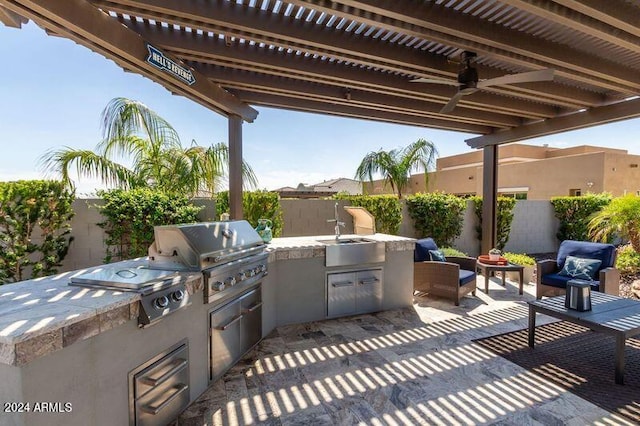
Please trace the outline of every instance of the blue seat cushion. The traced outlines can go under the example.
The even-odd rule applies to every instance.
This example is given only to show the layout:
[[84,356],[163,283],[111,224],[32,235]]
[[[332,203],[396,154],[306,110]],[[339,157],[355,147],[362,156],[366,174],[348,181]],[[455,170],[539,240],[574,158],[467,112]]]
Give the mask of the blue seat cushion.
[[611,244],[597,243],[584,241],[566,240],[561,243],[558,251],[557,262],[557,269],[561,270],[564,266],[567,257],[570,256],[586,259],[596,259],[602,262],[598,268],[594,275],[597,277],[600,270],[614,266],[615,256],[615,247]]
[[431,259],[430,255],[429,250],[439,250],[436,244],[432,238],[428,238],[424,239],[421,239],[415,242],[414,258],[414,262],[430,261]]
[[[566,285],[568,281],[574,279],[573,277],[564,275],[560,275],[559,273],[553,273],[551,274],[543,275],[541,279],[542,284],[558,288],[565,288],[566,290]],[[595,291],[599,290],[599,281],[590,281],[591,289]]]
[[476,276],[475,272],[467,270],[461,269],[459,271],[459,282],[460,286],[463,286],[472,282],[476,280]]

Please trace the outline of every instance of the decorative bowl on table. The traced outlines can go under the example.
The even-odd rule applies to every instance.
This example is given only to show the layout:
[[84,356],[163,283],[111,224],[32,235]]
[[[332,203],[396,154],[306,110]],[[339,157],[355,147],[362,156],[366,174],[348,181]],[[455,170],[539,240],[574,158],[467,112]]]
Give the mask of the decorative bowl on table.
[[482,255],[478,256],[478,261],[485,264],[496,265],[507,265],[509,261],[505,258],[499,255],[497,255],[497,259],[493,259],[488,255]]

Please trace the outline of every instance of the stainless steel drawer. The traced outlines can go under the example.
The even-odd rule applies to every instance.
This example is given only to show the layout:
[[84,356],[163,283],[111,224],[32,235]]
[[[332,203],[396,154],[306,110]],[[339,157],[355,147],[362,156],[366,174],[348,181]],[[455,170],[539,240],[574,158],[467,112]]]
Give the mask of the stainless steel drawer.
[[130,424],[137,426],[151,426],[166,425],[173,421],[188,405],[190,400],[189,381],[189,367],[188,344],[185,342],[176,347],[162,353],[137,368],[129,374],[130,386],[130,417]]

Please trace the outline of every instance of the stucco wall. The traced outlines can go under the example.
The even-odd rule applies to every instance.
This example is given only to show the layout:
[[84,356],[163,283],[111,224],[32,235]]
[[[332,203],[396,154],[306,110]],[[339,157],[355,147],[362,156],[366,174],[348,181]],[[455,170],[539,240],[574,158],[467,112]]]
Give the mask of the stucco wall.
[[[100,199],[76,199],[73,203],[73,209],[76,215],[71,219],[72,235],[74,239],[70,246],[69,251],[63,262],[63,265],[60,271],[71,271],[102,264],[105,256],[106,248],[104,244],[105,234],[102,228],[97,225],[104,220],[97,207],[104,202]],[[215,220],[215,203],[213,200],[201,199],[197,199],[192,201],[194,205],[205,206],[199,215],[199,220],[204,221],[211,221]]]
[[[328,235],[334,234],[335,223],[326,222],[335,217],[334,207],[336,202],[335,200],[311,199],[282,199],[281,204],[283,211],[283,237],[299,236]],[[338,211],[340,220],[346,224],[341,230],[341,234],[346,234],[353,233],[353,224],[351,216],[342,208],[350,203],[340,199]]]
[[537,200],[524,200],[516,202],[509,240],[505,247],[505,251],[520,253],[542,253],[553,252],[557,250],[559,243],[556,237],[559,224],[558,220],[554,216],[553,208],[550,202]]
[[[556,250],[557,246],[555,235],[558,224],[553,215],[551,204],[547,201],[526,200],[516,203],[510,239],[506,247],[506,251],[532,253],[551,252]],[[101,264],[105,255],[104,232],[97,224],[103,220],[96,207],[100,200],[76,200],[73,205],[76,214],[71,223],[74,239],[60,271],[74,270]],[[335,224],[326,221],[334,217],[335,200],[282,200],[284,225],[283,236],[333,235]],[[455,247],[473,256],[478,255],[479,245],[475,229],[477,221],[470,201],[464,213],[463,233],[454,242]],[[413,222],[409,215],[407,209],[403,202],[403,219],[398,235],[417,238]],[[347,201],[339,201],[339,216],[346,226],[340,230],[344,234],[353,233],[353,222],[351,216],[343,210],[343,206],[347,205]],[[197,200],[195,204],[206,205],[199,219],[205,221],[214,220],[215,206],[212,200]]]

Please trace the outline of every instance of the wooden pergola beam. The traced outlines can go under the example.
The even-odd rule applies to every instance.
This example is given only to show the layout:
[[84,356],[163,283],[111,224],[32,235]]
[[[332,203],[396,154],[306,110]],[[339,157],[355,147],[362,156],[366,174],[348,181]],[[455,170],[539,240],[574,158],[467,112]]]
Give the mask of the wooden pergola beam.
[[554,2],[608,24],[613,28],[624,31],[635,36],[640,37],[640,16],[638,13],[638,9],[622,0],[608,0],[604,2],[601,0],[554,0]]
[[630,93],[640,88],[640,76],[634,71],[586,52],[578,52],[560,44],[546,41],[520,31],[512,30],[472,15],[455,11],[436,2],[382,2],[375,0],[293,0],[290,2],[319,10],[404,34],[412,35],[463,49],[470,50],[509,62],[536,69],[551,67],[557,69],[557,75],[601,87]]
[[21,28],[22,25],[27,22],[27,19],[12,11],[0,6],[0,21],[6,26],[16,28]]
[[640,98],[591,109],[569,115],[553,118],[507,130],[501,131],[466,140],[467,144],[473,148],[482,148],[488,146],[514,142],[574,130],[640,117]]
[[[620,27],[599,20],[591,16],[592,8],[587,9],[581,4],[583,10],[588,10],[590,14],[584,14],[558,4],[559,2],[554,2],[539,0],[501,0],[502,3],[507,4],[565,27],[570,28],[588,35],[597,37],[614,45],[620,46],[633,52],[640,52],[640,29],[635,28],[633,32],[620,31]],[[607,15],[615,11],[614,2],[615,1],[611,0],[605,4],[601,1],[598,2],[600,15],[606,10]],[[614,24],[620,24],[619,20],[611,20]],[[640,19],[636,19],[636,23],[640,25]]]
[[392,123],[448,130],[476,134],[485,134],[491,131],[492,127],[463,123],[459,123],[454,121],[423,117],[411,116],[390,111],[381,111],[364,108],[354,105],[330,104],[311,99],[293,98],[276,94],[255,92],[245,89],[232,90],[239,96],[252,104],[304,112],[310,112],[336,116],[362,119]]
[[[228,45],[221,39],[195,34],[190,34],[170,29],[146,26],[139,24],[130,24],[147,39],[182,58],[200,63],[219,64],[231,67],[272,75],[289,76],[317,82],[338,85],[414,99],[432,101],[444,105],[455,92],[455,88],[438,85],[424,85],[412,83],[404,77],[393,74],[382,75],[378,72],[344,64],[301,55],[292,55],[276,49],[264,49],[246,44],[235,43]],[[545,118],[555,116],[559,109],[539,102],[547,101],[546,94],[532,90],[530,97],[537,102],[528,102],[508,97],[500,97],[481,91],[464,98],[459,107],[510,115],[528,119]],[[595,94],[584,92],[584,101],[601,103],[602,98]],[[206,74],[205,67],[198,67],[199,71]],[[581,108],[574,104],[569,110]]]
[[521,120],[512,116],[502,115],[486,111],[479,111],[462,109],[456,113],[455,117],[440,114],[441,104],[413,99],[404,99],[394,95],[375,93],[353,88],[348,88],[342,85],[330,85],[305,81],[286,77],[259,74],[225,67],[210,66],[202,72],[217,83],[231,89],[247,89],[255,92],[272,93],[304,99],[312,99],[330,104],[337,104],[354,105],[375,110],[392,111],[412,115],[435,118],[444,120],[448,119],[472,124],[487,125],[499,128],[506,128],[515,127],[521,124]]

